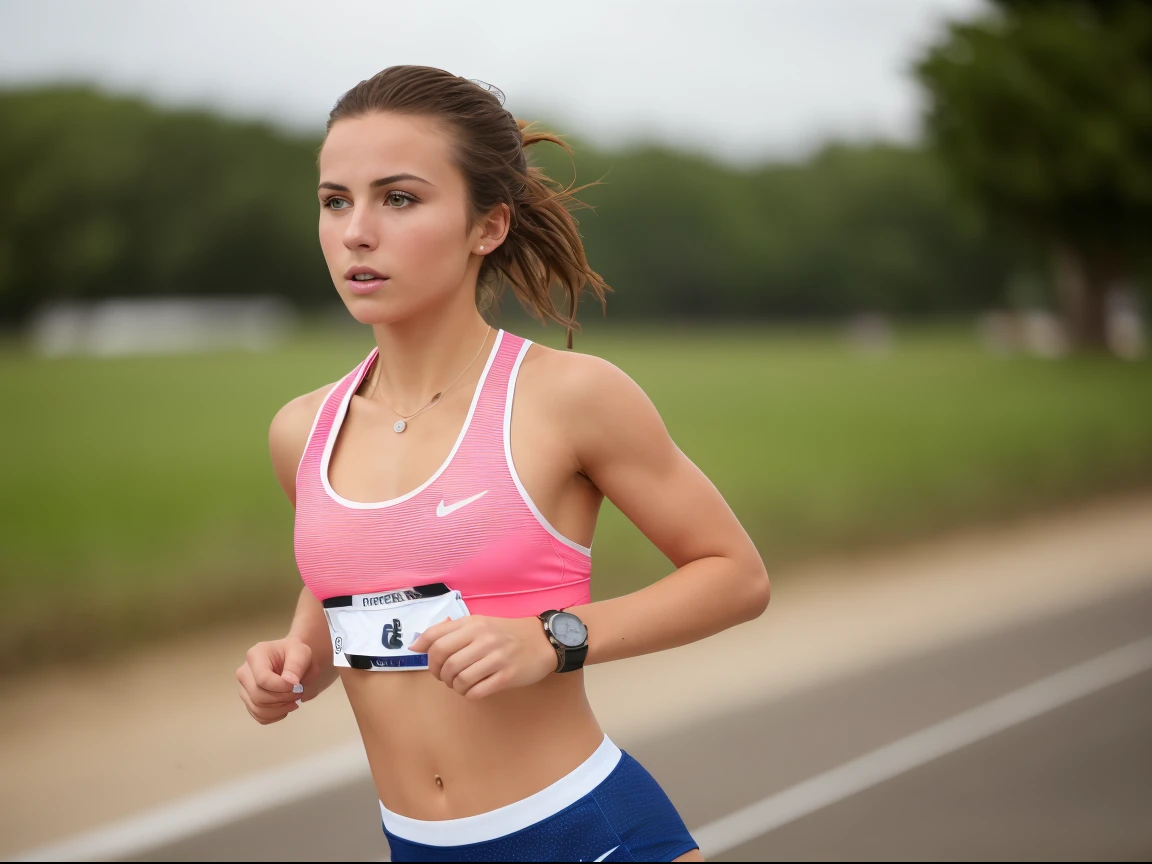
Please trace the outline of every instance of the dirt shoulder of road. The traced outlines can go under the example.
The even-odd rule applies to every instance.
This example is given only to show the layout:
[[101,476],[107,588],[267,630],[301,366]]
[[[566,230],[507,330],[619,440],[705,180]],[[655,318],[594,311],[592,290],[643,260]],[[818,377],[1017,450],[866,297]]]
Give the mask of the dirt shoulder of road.
[[[815,561],[774,574],[773,602],[763,617],[694,645],[586,670],[589,695],[605,730],[624,747],[639,739],[907,655],[1064,610],[1152,579],[1152,492],[1021,520],[998,528],[964,532],[895,550]],[[265,728],[250,721],[239,700],[233,672],[251,643],[280,635],[285,622],[263,619],[152,646],[116,660],[47,669],[25,679],[7,679],[0,694],[0,774],[4,779],[4,805],[0,810],[0,854],[5,856],[128,816],[249,773],[284,764],[358,739],[356,725],[339,685],[281,723]]]

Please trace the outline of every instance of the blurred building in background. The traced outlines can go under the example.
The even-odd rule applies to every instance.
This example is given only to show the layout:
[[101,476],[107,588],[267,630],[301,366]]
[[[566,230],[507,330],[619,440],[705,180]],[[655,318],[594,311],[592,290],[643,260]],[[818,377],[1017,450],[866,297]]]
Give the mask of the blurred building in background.
[[39,307],[30,318],[28,328],[33,349],[42,356],[54,357],[71,355],[114,356],[145,354],[191,353],[209,351],[267,351],[281,346],[294,335],[298,322],[295,308],[281,296],[251,298],[167,298],[111,299],[87,303],[65,302]]

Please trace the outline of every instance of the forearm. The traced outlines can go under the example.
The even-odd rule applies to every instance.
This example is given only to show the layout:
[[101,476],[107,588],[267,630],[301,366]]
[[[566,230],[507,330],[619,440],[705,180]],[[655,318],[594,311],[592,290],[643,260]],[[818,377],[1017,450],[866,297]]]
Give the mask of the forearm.
[[301,591],[288,636],[298,638],[312,649],[312,666],[319,671],[319,676],[309,690],[313,690],[312,699],[333,683],[338,674],[331,661],[331,648],[329,631],[321,604],[306,587]]
[[627,595],[570,609],[587,625],[589,650],[585,664],[601,663],[668,649],[693,642],[759,616],[767,606],[770,596],[769,580],[760,559],[739,560],[723,557],[708,557],[693,561],[652,585]]

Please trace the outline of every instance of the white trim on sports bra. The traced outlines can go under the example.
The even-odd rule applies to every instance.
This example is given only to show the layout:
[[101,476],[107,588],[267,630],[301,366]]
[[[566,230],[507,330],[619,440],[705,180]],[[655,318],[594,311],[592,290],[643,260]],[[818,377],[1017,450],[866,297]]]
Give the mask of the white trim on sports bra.
[[476,386],[467,416],[456,441],[444,462],[428,480],[415,489],[401,496],[381,502],[357,502],[341,497],[330,484],[328,474],[329,462],[352,397],[367,370],[365,365],[364,372],[349,386],[333,419],[323,453],[319,470],[321,482],[327,494],[338,503],[351,509],[378,509],[398,505],[416,496],[439,478],[448,467],[464,440],[471,423],[491,367],[497,356],[505,331],[499,330],[483,371]]
[[622,752],[606,735],[598,748],[574,770],[546,788],[526,798],[503,807],[473,816],[456,819],[432,821],[418,820],[393,813],[380,804],[382,823],[391,834],[411,842],[440,847],[458,846],[486,842],[518,832],[562,811],[593,791],[611,774],[621,759]]
[[510,432],[514,393],[520,367],[527,351],[533,343],[528,340],[524,340],[510,373],[506,398],[503,432],[503,441],[507,465],[513,481],[522,499],[540,524],[551,536],[566,546],[591,558],[591,548],[579,544],[563,535],[551,525],[534,503],[522,483],[516,470],[511,451]]
[[[337,380],[326,392],[316,412],[306,440],[305,447],[298,462],[295,477],[295,485],[299,487],[300,472],[311,448],[313,443],[313,437],[322,415],[331,398],[341,384]],[[349,374],[358,376],[365,361],[361,361]]]

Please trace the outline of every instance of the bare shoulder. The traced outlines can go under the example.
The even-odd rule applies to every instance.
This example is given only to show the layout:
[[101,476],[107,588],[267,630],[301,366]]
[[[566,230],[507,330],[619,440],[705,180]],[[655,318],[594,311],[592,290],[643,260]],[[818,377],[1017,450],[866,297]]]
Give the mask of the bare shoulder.
[[534,343],[524,358],[518,377],[525,390],[532,391],[534,400],[546,399],[557,404],[572,405],[584,409],[604,400],[605,395],[632,393],[642,397],[642,391],[628,375],[612,363],[597,356],[566,350],[557,350]]
[[295,503],[295,479],[298,466],[307,444],[307,440],[317,413],[325,398],[335,385],[335,382],[293,399],[283,406],[272,419],[269,431],[269,447],[275,473],[289,500]]
[[607,360],[591,355],[533,345],[525,357],[520,372],[524,392],[529,394],[532,402],[558,420],[574,449],[581,453],[614,440],[623,445],[628,439],[653,441],[653,436],[666,437],[664,425],[655,407],[645,392],[628,374]]

